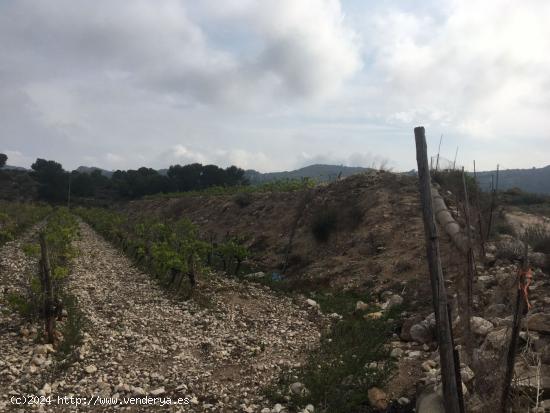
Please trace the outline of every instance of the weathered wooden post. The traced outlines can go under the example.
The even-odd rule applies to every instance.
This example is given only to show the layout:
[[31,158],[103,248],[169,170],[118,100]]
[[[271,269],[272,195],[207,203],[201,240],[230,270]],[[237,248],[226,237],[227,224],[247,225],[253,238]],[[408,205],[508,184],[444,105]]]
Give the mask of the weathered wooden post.
[[48,343],[53,344],[54,342],[55,320],[53,308],[54,304],[52,283],[51,276],[51,269],[48,250],[44,233],[40,232],[39,238],[41,249],[41,278],[42,290],[45,296],[44,303],[45,329]]
[[416,147],[420,194],[426,241],[426,250],[431,282],[433,303],[436,319],[438,345],[439,349],[445,413],[461,413],[461,405],[459,394],[462,390],[461,383],[457,383],[457,366],[455,365],[454,352],[452,341],[451,324],[447,304],[447,297],[440,258],[438,234],[433,209],[431,191],[431,180],[427,156],[427,148],[424,127],[418,127],[414,129]]
[[485,261],[485,237],[483,229],[484,228],[483,223],[483,219],[481,211],[480,197],[480,193],[479,183],[477,179],[476,164],[474,159],[473,163],[474,171],[473,170],[474,176],[474,180],[476,184],[475,199],[475,207],[477,210],[480,239],[481,255]]
[[462,176],[464,195],[465,220],[467,243],[467,276],[465,293],[466,291],[466,298],[463,324],[464,328],[464,335],[466,346],[466,353],[470,364],[473,358],[473,341],[471,327],[471,310],[473,306],[473,282],[475,270],[475,258],[474,254],[471,230],[469,197],[465,174],[463,166],[462,171]]
[[524,240],[524,253],[522,265],[518,272],[518,289],[516,294],[516,298],[514,310],[514,315],[511,333],[506,362],[506,368],[501,397],[500,412],[506,413],[509,401],[509,394],[514,371],[517,348],[517,344],[522,322],[526,308],[527,298],[524,293],[528,287],[526,284],[526,274],[529,269],[528,254],[528,243]]

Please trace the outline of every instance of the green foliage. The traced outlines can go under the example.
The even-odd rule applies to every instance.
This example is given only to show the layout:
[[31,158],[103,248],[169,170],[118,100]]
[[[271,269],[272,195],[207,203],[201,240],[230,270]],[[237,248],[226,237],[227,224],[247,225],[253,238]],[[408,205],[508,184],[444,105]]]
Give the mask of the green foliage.
[[2,153],[0,153],[0,168],[4,167],[6,164],[8,158],[6,154]]
[[75,354],[74,351],[82,342],[83,336],[82,332],[87,321],[83,314],[78,307],[77,299],[73,295],[65,294],[62,297],[64,308],[67,312],[67,317],[61,330],[63,336],[63,340],[57,350],[56,355],[61,367],[68,367],[74,359]]
[[218,245],[212,245],[200,239],[198,229],[192,222],[185,218],[174,221],[162,221],[158,219],[140,217],[134,220],[128,216],[118,212],[99,208],[79,208],[75,211],[100,233],[123,250],[126,254],[132,258],[146,271],[159,280],[162,285],[173,288],[177,292],[187,297],[191,295],[195,276],[205,273],[208,266],[219,266],[229,273],[238,273],[244,260],[248,257],[249,253],[240,240],[236,238],[232,238]]
[[[432,171],[432,180],[437,183],[445,190],[447,190],[458,196],[462,199],[464,198],[464,185],[461,170],[445,170],[441,171]],[[472,174],[466,173],[465,176],[466,186],[470,200],[475,199],[476,194],[480,194],[480,189]]]
[[331,235],[337,228],[338,218],[336,210],[332,209],[322,209],[316,213],[313,219],[311,230],[313,235],[317,241],[322,242],[327,242]]
[[256,185],[217,186],[213,186],[202,190],[196,190],[181,192],[162,194],[147,197],[145,198],[152,199],[164,198],[187,197],[210,196],[226,196],[238,194],[249,193],[285,192],[290,192],[315,187],[315,182],[307,177],[302,179],[291,179],[269,182]]
[[52,160],[46,160],[38,158],[31,166],[33,170],[32,175],[39,185],[38,189],[39,197],[46,201],[59,203],[67,200],[68,190],[69,176],[67,172],[63,170],[62,165]]
[[503,192],[503,201],[510,205],[523,206],[550,203],[550,196],[535,193],[525,192],[518,188],[512,188]]
[[0,215],[0,246],[6,242],[12,240],[30,226],[41,220],[52,211],[51,207],[39,204],[8,202],[0,201]]
[[29,300],[24,294],[11,292],[7,296],[7,302],[9,307],[14,311],[18,312],[22,317],[27,318],[34,318],[38,315],[40,311],[37,304],[35,300]]
[[233,199],[234,199],[234,201],[239,207],[244,208],[252,203],[252,197],[250,193],[248,192],[240,192],[235,195]]
[[233,238],[219,245],[215,249],[215,253],[221,258],[223,265],[223,270],[236,275],[238,274],[242,263],[249,255],[249,251],[237,238]]
[[[325,312],[336,311],[343,315],[343,319],[335,324],[332,329],[321,337],[319,348],[310,353],[305,363],[297,370],[287,372],[281,375],[277,384],[273,387],[267,389],[267,396],[274,402],[284,402],[286,397],[290,396],[289,406],[296,409],[310,403],[321,411],[329,413],[350,413],[376,411],[368,405],[367,390],[374,386],[384,386],[392,376],[395,366],[389,355],[389,347],[387,343],[391,337],[394,327],[390,317],[395,315],[391,312],[379,319],[366,319],[360,314],[354,314],[353,309],[357,299],[369,300],[363,295],[352,292],[342,292],[344,293],[316,295],[316,299]],[[303,383],[307,391],[301,394],[292,394],[288,389],[289,385],[297,381]]]
[[548,254],[550,254],[550,230],[545,227],[541,225],[531,225],[525,229],[525,231],[522,237],[533,249],[533,251]]
[[49,249],[49,255],[52,272],[54,279],[62,278],[68,274],[68,270],[66,267],[71,259],[73,258],[76,252],[71,244],[73,239],[75,239],[78,233],[78,225],[75,217],[71,214],[67,208],[57,208],[53,214],[49,218],[44,230],[45,239]]
[[22,246],[22,249],[24,253],[30,257],[39,257],[40,255],[40,245],[36,243],[27,243]]

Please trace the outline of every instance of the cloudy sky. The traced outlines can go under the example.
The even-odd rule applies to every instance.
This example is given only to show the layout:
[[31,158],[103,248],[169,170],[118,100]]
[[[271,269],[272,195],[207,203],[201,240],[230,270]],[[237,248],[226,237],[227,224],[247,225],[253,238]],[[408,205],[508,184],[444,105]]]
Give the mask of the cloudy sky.
[[265,171],[286,170],[317,162],[365,166],[387,163],[397,171],[415,168],[413,126],[425,125],[432,154],[443,134],[442,155],[452,159],[458,146],[458,163],[469,166],[474,158],[481,169],[494,169],[496,162],[506,168],[550,165],[550,2],[543,0],[430,0],[421,2],[389,0],[61,0],[1,0],[0,9],[0,151],[7,154],[11,165],[29,166],[36,157],[59,160],[67,169],[89,164],[109,169],[132,168],[144,165],[157,168],[193,162],[233,165]]

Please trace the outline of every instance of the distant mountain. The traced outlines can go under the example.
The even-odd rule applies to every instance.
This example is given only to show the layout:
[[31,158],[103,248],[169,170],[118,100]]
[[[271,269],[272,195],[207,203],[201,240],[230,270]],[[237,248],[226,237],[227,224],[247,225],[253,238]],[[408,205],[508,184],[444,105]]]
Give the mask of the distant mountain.
[[261,173],[254,170],[245,170],[245,176],[251,184],[263,183],[272,181],[288,179],[293,179],[310,178],[322,182],[332,181],[336,180],[338,176],[344,177],[371,170],[370,168],[358,167],[352,167],[340,165],[332,165],[316,164],[301,168],[296,170],[280,172]]
[[27,171],[31,171],[28,169],[23,167],[15,166],[5,165],[4,167],[0,168],[0,169],[7,170]]
[[[499,189],[505,190],[516,187],[526,192],[545,194],[550,194],[550,165],[542,168],[520,169],[499,170],[498,185]],[[491,189],[491,180],[493,176],[496,181],[496,171],[477,172],[479,182],[482,189],[487,190]]]
[[82,173],[86,173],[91,174],[94,170],[98,170],[102,173],[101,174],[109,178],[113,175],[113,171],[104,170],[104,169],[96,167],[79,166],[76,170],[77,172]]

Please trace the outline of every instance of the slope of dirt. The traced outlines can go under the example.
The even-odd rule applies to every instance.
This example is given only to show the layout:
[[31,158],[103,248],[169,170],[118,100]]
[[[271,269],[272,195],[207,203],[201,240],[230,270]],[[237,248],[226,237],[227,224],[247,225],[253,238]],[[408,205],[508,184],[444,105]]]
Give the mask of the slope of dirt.
[[[260,193],[250,195],[250,204],[240,207],[233,196],[204,196],[135,201],[128,204],[124,211],[139,216],[156,216],[170,218],[187,217],[197,224],[204,239],[214,238],[218,242],[229,236],[244,236],[247,243],[254,255],[249,265],[265,271],[281,271],[287,261],[285,275],[289,277],[314,278],[319,285],[323,283],[331,287],[345,288],[366,285],[372,286],[381,291],[404,281],[427,280],[427,268],[424,257],[423,226],[418,198],[417,180],[413,177],[384,172],[374,172],[352,176],[330,184],[296,192]],[[337,218],[337,227],[326,242],[318,242],[312,234],[312,227],[317,217],[327,211],[333,211]],[[290,237],[293,231],[295,235],[289,248]]]
[[[175,406],[124,406],[127,411],[258,411],[268,406],[260,390],[280,373],[283,367],[300,363],[307,351],[318,343],[321,328],[326,322],[316,309],[311,309],[304,301],[297,303],[286,297],[275,296],[264,287],[215,277],[202,280],[201,291],[208,303],[206,307],[200,307],[192,301],[185,302],[173,299],[153,281],[134,267],[129,260],[82,222],[80,228],[81,238],[75,243],[80,253],[74,263],[67,288],[78,300],[78,306],[87,320],[83,327],[84,341],[77,351],[78,360],[67,369],[58,369],[48,349],[34,343],[36,328],[27,329],[17,313],[2,318],[0,341],[2,348],[2,359],[0,367],[0,407],[17,409],[9,403],[9,396],[25,394],[61,396],[118,398],[147,395],[165,398],[188,398],[190,404]],[[0,252],[3,260],[2,279],[21,277],[30,264],[16,252],[21,243],[9,243]],[[88,408],[54,403],[42,411],[82,411]],[[102,405],[99,411],[117,411],[121,406]]]

